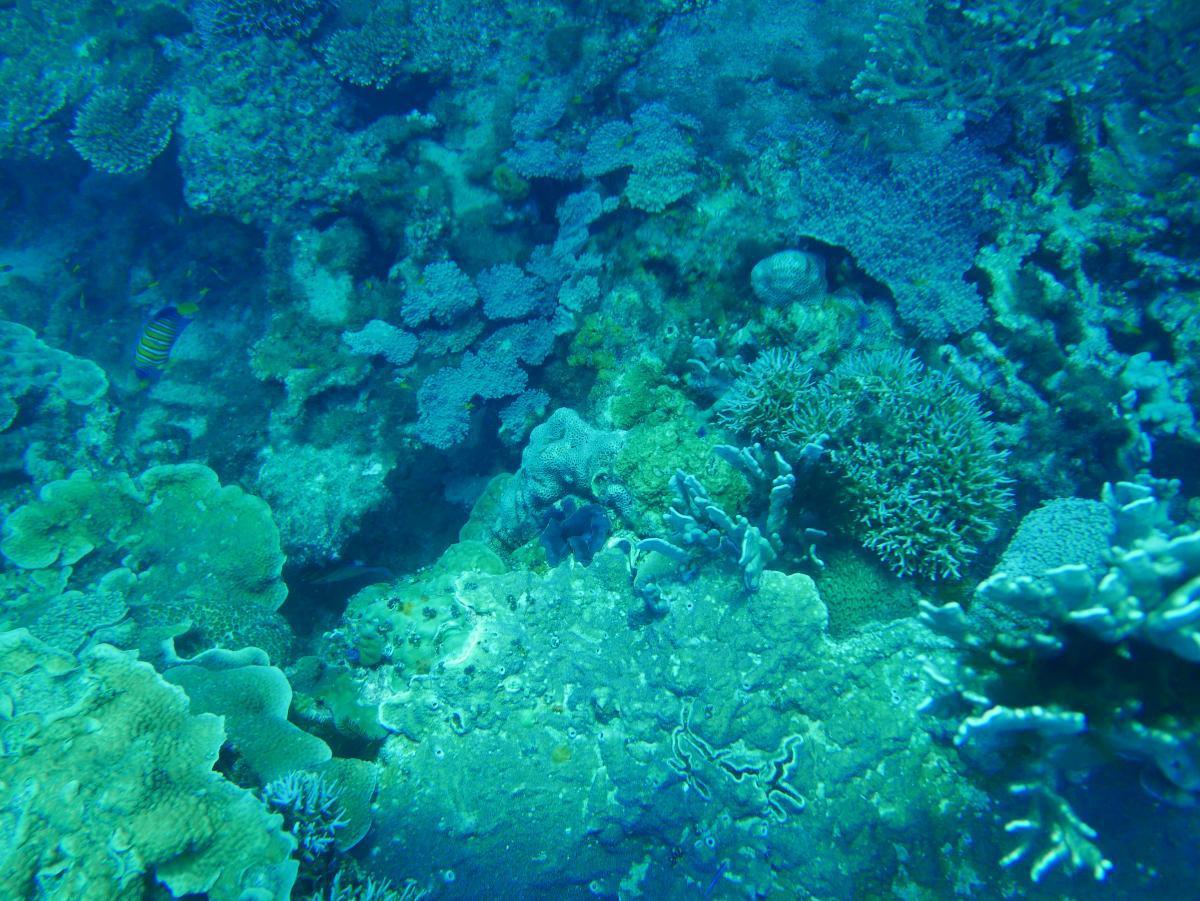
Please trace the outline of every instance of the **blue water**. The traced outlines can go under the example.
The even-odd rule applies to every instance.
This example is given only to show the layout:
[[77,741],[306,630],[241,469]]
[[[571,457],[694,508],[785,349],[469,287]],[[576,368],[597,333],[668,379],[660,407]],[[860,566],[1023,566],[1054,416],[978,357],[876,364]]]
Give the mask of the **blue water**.
[[0,6],[0,898],[322,899],[1196,897],[1200,740],[1200,7],[1180,0],[1061,2],[646,0],[512,4],[458,0],[153,0]]

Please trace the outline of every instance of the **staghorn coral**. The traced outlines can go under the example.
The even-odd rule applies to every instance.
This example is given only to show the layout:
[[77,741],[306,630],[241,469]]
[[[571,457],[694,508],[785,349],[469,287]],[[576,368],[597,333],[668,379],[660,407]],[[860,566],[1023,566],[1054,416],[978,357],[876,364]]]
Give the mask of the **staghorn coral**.
[[1007,482],[1000,468],[1005,456],[996,449],[997,433],[975,399],[945,374],[927,370],[909,353],[862,353],[847,358],[818,384],[793,354],[776,351],[767,353],[733,384],[718,407],[718,415],[726,426],[775,447],[795,462],[823,450],[816,471],[833,477],[837,501],[849,516],[845,528],[900,575],[934,579],[959,579],[983,542],[993,536],[998,518],[1010,505]]
[[921,0],[881,14],[868,40],[870,48],[866,64],[853,83],[859,98],[884,105],[911,104],[930,107],[956,123],[989,118],[1001,109],[1017,114],[1033,126],[1042,124],[1052,105],[1070,97],[1101,93],[1113,86],[1104,82],[1105,68],[1112,55],[1110,45],[1129,19],[1141,15],[1136,10],[1122,11],[1120,4],[1106,0],[1085,9],[1061,0],[988,0],[968,3],[957,0]]
[[460,0],[389,0],[374,5],[363,24],[336,31],[321,47],[325,67],[338,79],[363,87],[384,88],[397,79],[413,75],[460,76],[471,71],[485,56],[489,46],[499,35],[498,27],[504,12],[502,5],[494,2],[464,2]]
[[322,58],[327,69],[339,80],[361,87],[384,88],[402,74],[409,52],[402,25],[376,13],[362,27],[337,30],[321,47]]
[[274,38],[306,38],[316,29],[330,5],[329,0],[200,0],[194,5],[193,14],[197,29],[206,42],[221,39],[234,40],[261,34]]
[[340,804],[340,793],[336,786],[329,783],[317,773],[301,770],[294,770],[267,783],[262,790],[262,798],[270,807],[283,815],[286,827],[296,839],[298,849],[305,863],[312,865],[320,859],[332,853],[337,835],[349,822]]
[[805,422],[805,430],[795,430],[791,413],[802,396],[816,390],[811,371],[794,351],[771,348],[761,355],[742,373],[721,398],[716,408],[716,418],[721,424],[758,442],[765,442],[784,449],[791,456],[797,455],[804,443],[814,439],[839,423],[843,412],[830,406],[823,408],[831,418],[824,429],[811,421]]
[[383,153],[385,123],[377,123],[380,129],[351,133],[344,128],[345,109],[339,83],[291,41],[274,41],[259,35],[239,42],[235,50],[196,52],[187,60],[195,75],[180,86],[179,164],[183,174],[185,200],[195,210],[231,215],[244,221],[264,224],[282,220],[292,211],[330,208],[353,192],[358,178],[374,170]]

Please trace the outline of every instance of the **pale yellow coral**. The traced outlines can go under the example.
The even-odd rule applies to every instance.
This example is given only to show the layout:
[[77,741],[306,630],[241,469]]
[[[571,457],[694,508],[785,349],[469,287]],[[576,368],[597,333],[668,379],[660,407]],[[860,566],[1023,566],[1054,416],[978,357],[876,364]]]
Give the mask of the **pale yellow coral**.
[[206,891],[210,899],[287,899],[297,867],[290,855],[295,844],[258,799],[212,770],[225,736],[220,717],[190,714],[185,693],[163,681],[148,664],[104,644],[90,649],[77,658],[39,642],[23,629],[0,634],[0,739],[7,753],[0,760],[0,852],[0,896],[75,899],[136,899],[148,896],[156,879],[176,895]]

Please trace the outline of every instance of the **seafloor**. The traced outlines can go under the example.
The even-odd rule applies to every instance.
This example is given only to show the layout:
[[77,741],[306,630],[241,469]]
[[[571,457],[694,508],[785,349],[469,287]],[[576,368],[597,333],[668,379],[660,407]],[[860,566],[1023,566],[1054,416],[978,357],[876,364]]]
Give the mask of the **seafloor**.
[[1200,4],[1192,0],[382,0],[0,0],[0,900],[394,901],[484,899],[1200,898]]

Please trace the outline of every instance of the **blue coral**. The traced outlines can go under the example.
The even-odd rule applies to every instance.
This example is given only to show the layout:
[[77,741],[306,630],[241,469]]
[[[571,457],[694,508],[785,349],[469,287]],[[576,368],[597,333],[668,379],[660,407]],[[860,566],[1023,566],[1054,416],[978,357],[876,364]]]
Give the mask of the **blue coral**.
[[530,315],[542,305],[544,300],[544,291],[537,280],[527,275],[519,267],[505,262],[487,269],[477,275],[475,283],[482,300],[484,315],[493,320],[522,319]]
[[238,39],[260,34],[275,38],[300,38],[309,36],[317,27],[330,5],[326,0],[201,0],[195,6],[193,12],[198,31],[206,40],[223,39]]
[[996,183],[995,163],[970,142],[960,141],[937,153],[915,152],[891,159],[853,146],[848,139],[830,126],[812,122],[773,130],[767,135],[769,163],[763,166],[760,189],[777,199],[794,240],[813,239],[847,249],[861,268],[891,290],[900,316],[922,336],[937,341],[980,325],[986,313],[977,287],[966,279],[978,246],[993,217],[982,205],[983,185]]
[[416,430],[421,440],[436,448],[445,449],[463,442],[470,429],[470,414],[476,399],[494,399],[520,394],[525,388],[527,375],[517,364],[516,355],[497,353],[485,355],[468,352],[457,366],[446,366],[425,379],[417,393],[419,415]]
[[699,127],[695,120],[673,112],[665,104],[645,104],[633,113],[630,122],[616,121],[604,123],[592,133],[581,165],[586,176],[596,177],[627,168],[632,170],[624,188],[624,196],[634,208],[650,212],[661,212],[691,191],[696,182],[695,166],[696,155],[687,133]]
[[448,325],[474,307],[479,299],[479,294],[469,277],[452,261],[430,263],[424,268],[420,280],[406,294],[402,307],[402,317],[408,326],[418,326],[431,320],[439,325]]

